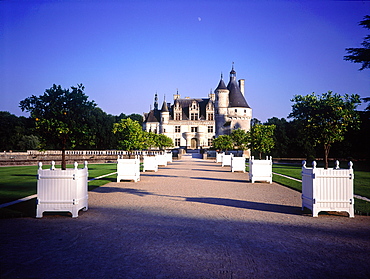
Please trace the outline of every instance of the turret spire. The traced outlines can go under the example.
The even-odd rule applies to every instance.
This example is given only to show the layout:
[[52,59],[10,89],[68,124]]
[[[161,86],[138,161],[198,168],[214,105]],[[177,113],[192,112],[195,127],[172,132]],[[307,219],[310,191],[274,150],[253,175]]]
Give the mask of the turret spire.
[[230,73],[230,81],[235,80],[236,80],[236,71],[234,69],[234,62],[232,62],[232,69]]
[[158,110],[158,97],[157,92],[156,92],[154,100],[154,109],[157,110]]

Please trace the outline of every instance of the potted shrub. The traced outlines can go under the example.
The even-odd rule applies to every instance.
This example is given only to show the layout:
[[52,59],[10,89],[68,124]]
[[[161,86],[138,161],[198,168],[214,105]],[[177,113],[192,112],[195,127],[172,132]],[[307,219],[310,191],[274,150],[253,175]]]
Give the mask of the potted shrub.
[[122,180],[132,180],[136,182],[140,181],[140,161],[139,157],[136,157],[132,159],[124,159],[118,158],[117,163],[117,182],[119,182]]
[[255,160],[253,155],[252,157],[251,155],[249,162],[249,177],[251,182],[253,183],[256,181],[266,181],[270,183],[272,183],[272,157],[270,156],[271,157],[266,156],[266,160]]
[[37,178],[37,200],[36,217],[40,219],[45,211],[62,212],[66,211],[71,213],[73,218],[78,217],[78,213],[80,209],[87,211],[88,209],[88,170],[86,160],[83,168],[78,169],[78,163],[74,162],[74,168],[64,170],[55,168],[55,162],[53,161],[50,169],[42,169],[42,164],[40,161]]
[[245,172],[246,165],[245,164],[245,158],[244,156],[240,157],[235,157],[234,155],[231,159],[231,172],[239,171],[244,172]]
[[[77,213],[79,209],[83,208],[87,209],[87,167],[79,171],[76,166],[71,170],[67,170],[66,165],[66,148],[73,148],[77,145],[89,145],[91,142],[89,135],[91,120],[91,114],[96,105],[93,101],[88,101],[88,97],[84,93],[84,87],[81,83],[76,87],[71,87],[71,89],[63,89],[55,84],[49,89],[45,90],[44,94],[40,96],[32,96],[25,99],[20,102],[20,108],[24,111],[30,112],[31,118],[35,119],[35,132],[37,132],[41,140],[41,148],[46,148],[59,149],[62,151],[61,162],[61,169],[57,170],[54,163],[51,170],[42,170],[40,163],[38,178],[38,194],[37,217],[42,217],[42,212],[51,210],[56,211],[60,211],[64,209],[72,212],[72,217],[77,217]],[[69,193],[62,193],[65,191],[72,191]]]
[[354,217],[354,205],[353,188],[354,174],[352,166],[353,166],[352,162],[349,162],[349,169],[339,169],[339,161],[336,161],[335,167],[333,169],[317,168],[317,164],[314,160],[311,168],[306,167],[306,161],[303,161],[302,172],[302,210],[306,207],[312,211],[312,216],[317,218],[320,211],[341,211],[348,212],[349,217]]
[[143,156],[143,172],[148,171],[152,171],[157,172],[158,170],[158,166],[157,157],[155,156]]

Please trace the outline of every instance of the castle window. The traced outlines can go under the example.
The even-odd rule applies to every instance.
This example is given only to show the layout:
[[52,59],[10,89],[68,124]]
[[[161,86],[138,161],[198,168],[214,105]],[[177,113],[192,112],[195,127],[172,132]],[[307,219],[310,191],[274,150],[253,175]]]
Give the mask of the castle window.
[[175,113],[175,120],[181,120],[181,113]]
[[212,113],[208,113],[207,116],[207,120],[212,121],[214,120],[214,114]]
[[235,113],[237,113],[237,109],[235,109]]
[[175,141],[175,146],[180,146],[180,138],[176,138]]
[[212,146],[213,142],[213,141],[210,137],[208,140],[208,146]]
[[181,129],[180,126],[175,126],[175,133],[180,133]]
[[213,133],[213,126],[208,126],[208,133]]
[[191,113],[190,118],[190,120],[198,120],[198,113]]
[[191,132],[198,132],[198,127],[191,127]]

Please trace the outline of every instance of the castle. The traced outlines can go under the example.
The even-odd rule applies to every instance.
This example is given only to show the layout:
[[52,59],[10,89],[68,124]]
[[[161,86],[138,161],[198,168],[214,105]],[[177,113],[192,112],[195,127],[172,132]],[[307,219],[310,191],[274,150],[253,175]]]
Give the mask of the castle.
[[236,72],[232,66],[229,83],[225,85],[222,75],[218,85],[214,92],[209,94],[208,98],[181,98],[178,92],[173,95],[174,99],[172,105],[164,100],[160,110],[158,106],[158,97],[155,93],[154,108],[148,113],[144,113],[143,130],[160,134],[164,134],[172,139],[176,148],[180,147],[189,149],[208,148],[212,146],[212,142],[214,138],[222,135],[230,134],[232,130],[240,128],[246,131],[250,131],[250,124],[252,117],[252,110],[245,99],[244,92],[244,79],[236,80]]

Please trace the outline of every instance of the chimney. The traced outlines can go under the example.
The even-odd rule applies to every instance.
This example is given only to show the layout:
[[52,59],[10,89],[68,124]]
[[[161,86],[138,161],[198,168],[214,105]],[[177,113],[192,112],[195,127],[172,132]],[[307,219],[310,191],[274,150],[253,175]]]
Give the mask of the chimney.
[[244,79],[240,79],[239,82],[239,87],[242,94],[244,97],[245,89],[245,80]]

